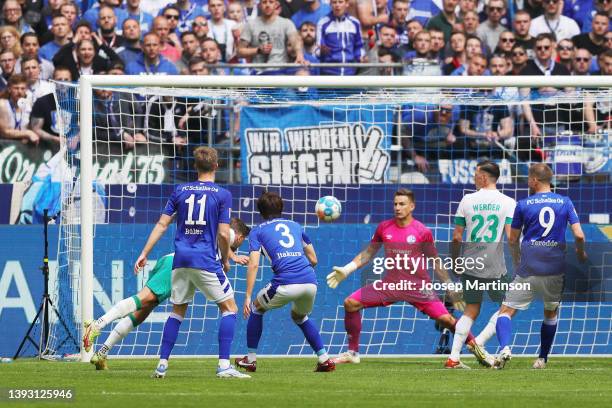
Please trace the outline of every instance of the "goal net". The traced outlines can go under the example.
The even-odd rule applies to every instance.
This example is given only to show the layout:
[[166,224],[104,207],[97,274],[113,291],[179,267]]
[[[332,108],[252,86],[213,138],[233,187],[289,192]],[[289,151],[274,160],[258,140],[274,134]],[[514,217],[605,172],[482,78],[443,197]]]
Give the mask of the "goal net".
[[[378,222],[393,217],[392,195],[400,186],[413,189],[417,202],[414,215],[432,230],[439,252],[448,252],[457,206],[463,194],[474,191],[473,176],[477,161],[488,158],[500,164],[499,190],[517,200],[528,196],[526,173],[530,163],[545,161],[554,170],[556,192],[571,196],[589,240],[590,264],[582,269],[589,291],[565,295],[561,309],[559,327],[552,352],[566,354],[612,354],[610,281],[611,253],[609,220],[611,198],[609,152],[611,79],[604,77],[583,81],[545,77],[470,79],[441,77],[261,78],[199,77],[83,77],[80,87],[58,84],[56,97],[62,122],[62,146],[67,171],[63,178],[58,265],[50,291],[66,325],[52,322],[48,352],[56,355],[79,352],[70,337],[81,339],[83,321],[100,316],[118,301],[139,292],[157,259],[173,251],[173,229],[156,245],[143,272],[135,276],[132,267],[175,185],[195,178],[191,155],[196,145],[216,146],[221,157],[217,181],[233,192],[233,214],[252,227],[261,221],[254,203],[263,190],[279,191],[285,201],[285,216],[305,225],[318,254],[319,289],[313,315],[330,353],[346,350],[343,299],[364,284],[364,276],[356,273],[334,291],[326,286],[324,278],[334,265],[344,265],[368,243]],[[393,355],[444,353],[448,335],[439,331],[432,320],[405,302],[364,310],[360,350],[367,355]],[[216,355],[218,308],[198,293],[187,314],[174,350],[177,355]],[[306,355],[312,352],[292,322],[286,309],[266,313],[266,324],[259,351],[263,354]],[[110,352],[122,356],[157,356],[164,323],[172,306],[165,302]],[[533,354],[538,350],[542,306],[537,304],[514,319],[513,352]],[[340,220],[322,224],[314,214],[315,202],[324,195],[335,195],[344,206]],[[228,275],[241,306],[246,286],[246,267],[233,265]],[[246,323],[238,323],[232,353],[245,351]],[[478,332],[498,306],[488,300],[473,331]],[[272,277],[268,264],[259,269],[256,291]],[[491,353],[498,347],[494,339],[488,346]],[[100,340],[113,328],[108,325]],[[239,250],[246,255],[247,242]]]

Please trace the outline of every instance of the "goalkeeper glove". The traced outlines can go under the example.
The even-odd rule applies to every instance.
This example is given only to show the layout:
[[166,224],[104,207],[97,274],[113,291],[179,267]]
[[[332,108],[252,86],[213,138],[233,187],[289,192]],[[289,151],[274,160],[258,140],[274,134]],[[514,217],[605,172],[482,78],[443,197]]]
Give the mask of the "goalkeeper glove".
[[354,261],[342,267],[334,266],[332,272],[327,275],[327,283],[330,288],[335,289],[339,283],[346,279],[347,276],[354,272],[358,268]]
[[452,291],[448,290],[446,294],[446,298],[450,301],[455,309],[461,312],[463,312],[465,308],[466,304],[464,300],[463,299],[463,292],[461,291]]

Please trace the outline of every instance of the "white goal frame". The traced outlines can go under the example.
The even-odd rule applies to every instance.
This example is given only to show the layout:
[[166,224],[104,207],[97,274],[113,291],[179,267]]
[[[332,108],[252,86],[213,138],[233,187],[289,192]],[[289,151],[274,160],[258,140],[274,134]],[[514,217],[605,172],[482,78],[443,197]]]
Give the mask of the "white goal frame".
[[[206,88],[297,88],[302,87],[325,88],[386,88],[390,89],[399,88],[488,88],[503,87],[612,88],[612,76],[425,76],[239,76],[186,76],[84,75],[80,77],[79,89],[80,101],[80,181],[81,258],[80,268],[81,280],[80,322],[93,319],[93,262],[94,206],[91,186],[93,182],[93,87],[133,87]],[[93,352],[87,353],[81,347],[81,361],[89,361]]]

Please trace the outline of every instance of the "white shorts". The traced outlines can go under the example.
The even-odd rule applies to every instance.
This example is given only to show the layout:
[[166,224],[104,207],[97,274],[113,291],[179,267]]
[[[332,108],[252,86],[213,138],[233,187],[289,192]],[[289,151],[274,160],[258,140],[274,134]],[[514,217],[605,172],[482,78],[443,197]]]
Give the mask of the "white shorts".
[[275,285],[270,283],[260,290],[257,295],[257,301],[265,311],[269,310],[279,308],[293,301],[292,311],[299,315],[307,316],[312,311],[317,291],[317,286],[311,283],[301,284]]
[[526,310],[532,301],[540,297],[544,302],[544,309],[551,311],[557,310],[561,300],[564,284],[564,275],[553,275],[549,276],[532,276],[526,277],[516,276],[512,283],[530,284],[530,290],[507,290],[503,305],[510,307],[517,310]]
[[216,303],[220,303],[233,297],[234,292],[229,281],[223,272],[215,273],[193,268],[177,268],[172,271],[172,286],[170,302],[174,304],[184,304],[192,302],[196,288],[200,290],[208,300]]

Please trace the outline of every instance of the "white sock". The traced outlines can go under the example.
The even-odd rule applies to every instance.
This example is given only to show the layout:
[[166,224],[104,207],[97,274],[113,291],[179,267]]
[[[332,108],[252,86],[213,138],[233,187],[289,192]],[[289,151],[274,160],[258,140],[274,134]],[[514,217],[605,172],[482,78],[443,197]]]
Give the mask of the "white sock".
[[484,346],[489,340],[492,337],[496,334],[496,322],[498,317],[499,311],[496,311],[491,317],[489,321],[485,327],[481,332],[475,339],[476,343],[482,346]]
[[324,353],[318,356],[318,361],[319,363],[323,363],[329,359],[328,353]]
[[230,360],[228,359],[219,359],[218,367],[222,369],[226,369],[230,367]]
[[255,361],[256,361],[256,353],[254,352],[248,352],[247,357],[248,362],[251,363]]
[[158,363],[158,367],[162,365],[166,365],[164,366],[168,367],[168,360],[166,359],[160,359]]
[[105,341],[102,347],[100,348],[99,353],[103,355],[107,355],[111,348],[117,343],[127,336],[134,328],[132,321],[130,317],[123,317],[115,326]]
[[457,322],[455,327],[455,331],[453,339],[453,343],[451,352],[450,359],[454,361],[459,361],[460,357],[461,351],[468,335],[473,324],[473,320],[469,317],[463,314]]
[[113,306],[111,308],[108,312],[101,317],[95,322],[96,326],[100,329],[104,328],[106,325],[133,312],[137,311],[137,305],[133,297],[130,297],[122,300]]

